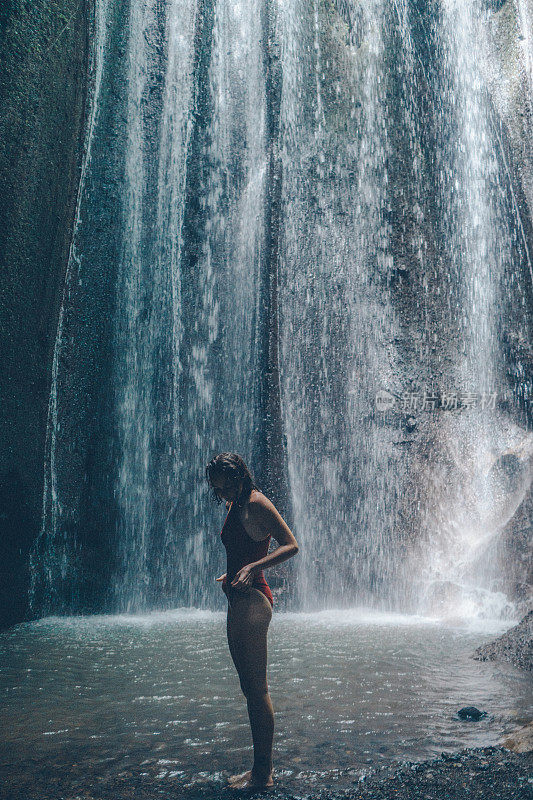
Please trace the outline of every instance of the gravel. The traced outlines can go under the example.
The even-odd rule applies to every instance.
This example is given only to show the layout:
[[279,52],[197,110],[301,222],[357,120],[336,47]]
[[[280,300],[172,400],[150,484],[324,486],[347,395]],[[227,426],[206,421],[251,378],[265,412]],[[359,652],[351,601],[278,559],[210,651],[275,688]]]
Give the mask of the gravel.
[[[114,776],[102,774],[85,778],[81,776],[57,775],[51,780],[43,775],[35,775],[31,784],[17,785],[17,781],[9,780],[0,789],[1,800],[127,800],[153,800],[160,797],[169,800],[215,800],[222,797],[231,800],[238,797],[270,798],[274,800],[393,800],[397,798],[403,800],[533,800],[533,753],[515,753],[503,747],[472,748],[420,762],[400,762],[368,771],[363,780],[354,779],[352,788],[315,788],[295,782],[294,778],[288,783],[281,778],[271,791],[241,792],[224,787],[221,783],[188,788],[168,780],[163,783],[131,771]],[[340,770],[335,779],[343,778]]]

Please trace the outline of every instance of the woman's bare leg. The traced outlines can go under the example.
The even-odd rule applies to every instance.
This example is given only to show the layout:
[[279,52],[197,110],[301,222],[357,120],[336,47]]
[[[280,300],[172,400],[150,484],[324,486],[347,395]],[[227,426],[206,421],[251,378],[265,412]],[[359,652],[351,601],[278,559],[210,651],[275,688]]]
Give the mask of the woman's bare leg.
[[233,630],[235,626],[230,611],[230,607],[228,607],[227,623],[226,625],[227,637],[230,653],[242,686],[241,671],[238,655],[238,650],[235,644]]
[[246,697],[254,750],[254,762],[252,770],[229,779],[233,788],[244,788],[248,786],[259,785],[264,786],[273,785],[272,774],[272,750],[274,723],[274,713],[267,682],[267,634],[272,615],[271,605],[263,593],[253,587],[247,594],[232,601],[232,605],[228,610],[227,631],[231,654],[239,675],[242,691]]

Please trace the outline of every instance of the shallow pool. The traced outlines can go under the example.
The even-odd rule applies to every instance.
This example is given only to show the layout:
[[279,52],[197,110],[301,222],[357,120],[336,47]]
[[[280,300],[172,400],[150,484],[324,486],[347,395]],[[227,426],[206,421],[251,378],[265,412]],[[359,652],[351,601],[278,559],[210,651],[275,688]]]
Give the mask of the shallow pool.
[[[102,776],[132,774],[185,792],[201,784],[221,785],[229,774],[251,767],[252,747],[246,707],[225,639],[225,613],[180,609],[144,616],[53,617],[16,626],[0,635],[1,746],[0,767],[16,787],[30,786],[35,775],[78,788]],[[529,677],[513,667],[473,661],[472,650],[502,632],[501,623],[478,630],[445,626],[436,619],[386,614],[354,609],[305,614],[275,612],[269,631],[269,685],[275,712],[274,765],[278,780],[285,784],[342,785],[356,781],[371,767],[395,760],[419,760],[465,747],[495,744],[502,734],[533,715],[533,691]],[[470,704],[488,712],[480,722],[460,722],[455,713]]]

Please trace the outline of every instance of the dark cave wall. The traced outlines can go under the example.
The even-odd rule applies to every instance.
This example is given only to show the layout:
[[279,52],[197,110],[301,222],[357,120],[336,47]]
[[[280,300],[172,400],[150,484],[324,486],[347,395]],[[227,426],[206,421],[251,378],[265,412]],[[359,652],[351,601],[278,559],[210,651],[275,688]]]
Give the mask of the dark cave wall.
[[1,409],[0,442],[0,628],[17,623],[27,616],[28,578],[28,553],[41,525],[44,447],[53,354],[61,297],[70,244],[82,158],[86,108],[91,0],[12,0],[0,6],[0,328],[2,336],[0,398]]

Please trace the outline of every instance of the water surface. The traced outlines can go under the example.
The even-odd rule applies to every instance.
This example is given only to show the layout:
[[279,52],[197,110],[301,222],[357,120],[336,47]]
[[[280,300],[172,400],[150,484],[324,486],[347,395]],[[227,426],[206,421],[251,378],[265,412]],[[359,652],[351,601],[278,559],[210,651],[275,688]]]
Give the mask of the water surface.
[[[0,635],[1,746],[0,770],[20,787],[31,786],[35,774],[59,781],[65,787],[91,785],[99,777],[130,775],[185,791],[206,783],[216,789],[231,773],[251,767],[252,749],[246,707],[225,638],[225,613],[190,609],[139,616],[50,617],[14,627]],[[533,692],[529,678],[513,667],[473,661],[470,657],[475,647],[494,638],[503,624],[487,625],[484,630],[442,624],[439,620],[354,609],[308,613],[275,613],[269,630],[269,684],[275,712],[274,764],[282,785],[348,785],[371,768],[396,760],[420,760],[466,747],[496,744],[501,735],[533,712]],[[458,708],[472,704],[488,713],[479,723],[464,723],[455,718]]]

